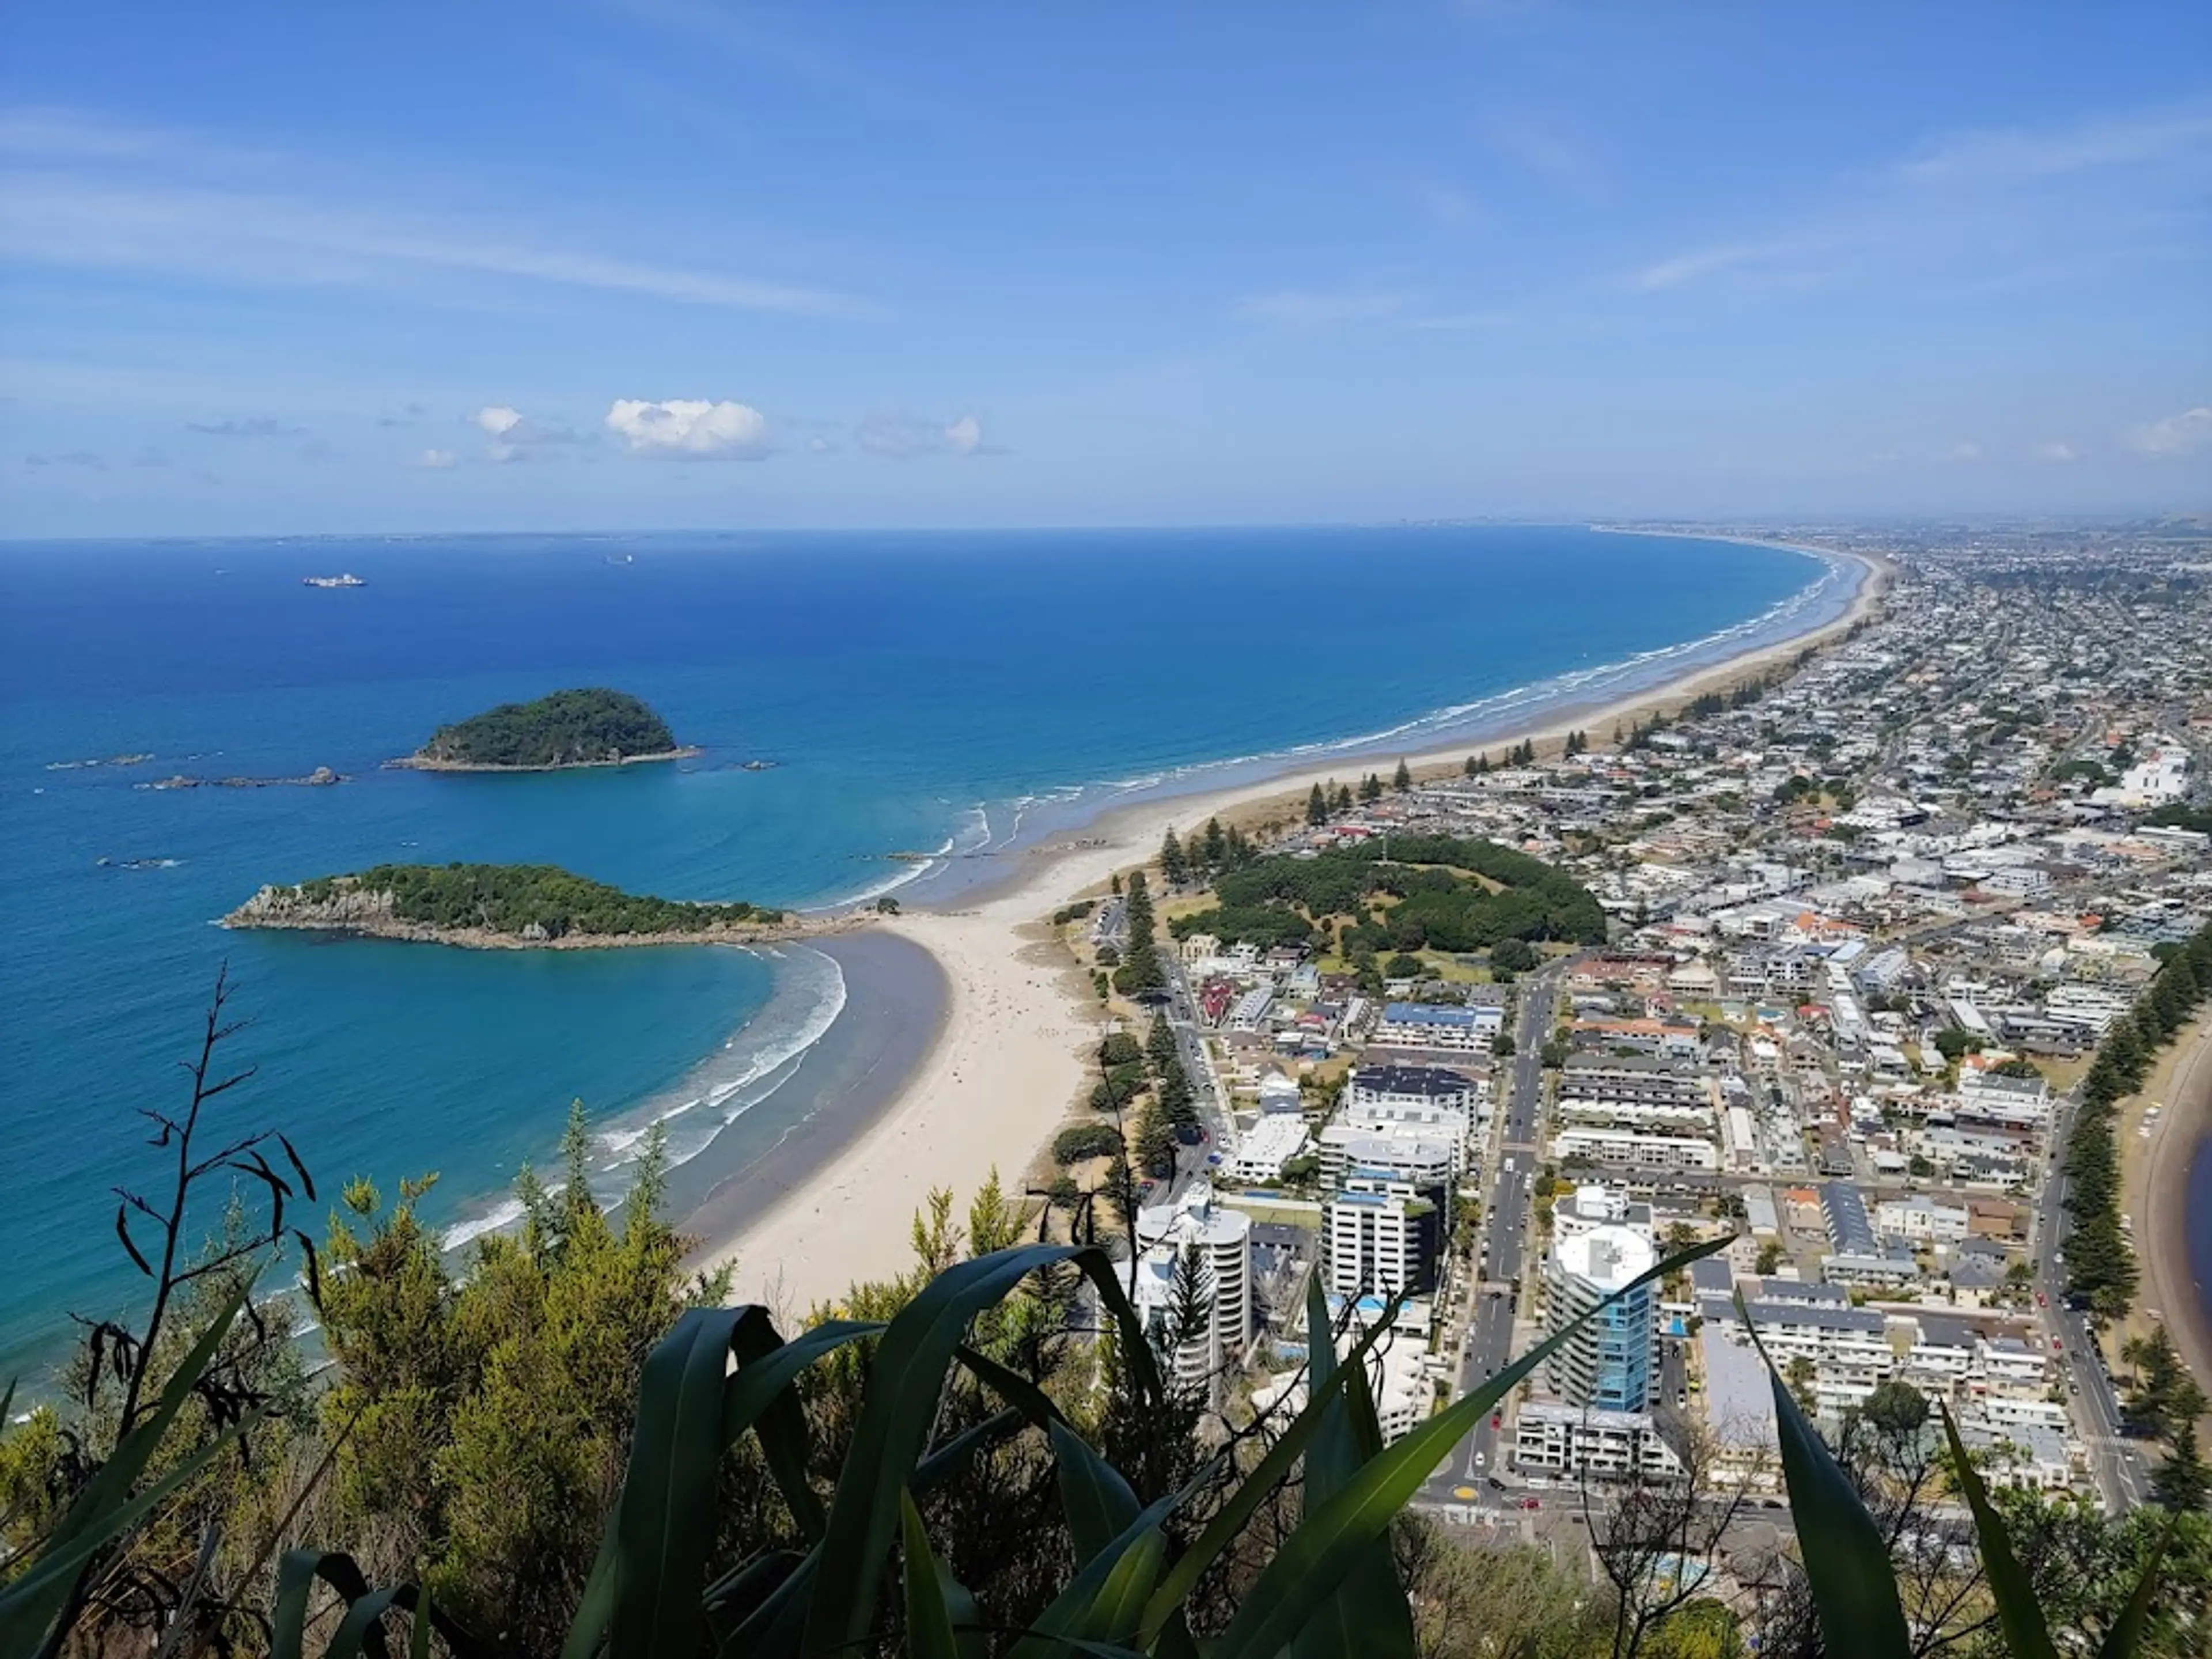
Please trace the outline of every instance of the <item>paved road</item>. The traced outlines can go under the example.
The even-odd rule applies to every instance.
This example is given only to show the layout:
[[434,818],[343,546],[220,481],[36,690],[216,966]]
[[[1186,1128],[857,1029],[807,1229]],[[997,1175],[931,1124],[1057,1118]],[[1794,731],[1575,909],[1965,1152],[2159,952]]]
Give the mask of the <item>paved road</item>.
[[2063,1206],[2068,1184],[2063,1170],[2065,1146],[2075,1123],[2076,1103],[2069,1097],[2055,1110],[2051,1139],[2051,1162],[2036,1216],[2034,1254],[2035,1284],[2046,1302],[2049,1327],[2063,1346],[2060,1370],[2069,1383],[2069,1404],[2077,1430],[2091,1449],[2094,1474],[2108,1508],[2117,1511],[2142,1503],[2148,1494],[2150,1468],[2143,1443],[2120,1437],[2120,1413],[2115,1389],[2102,1364],[2085,1314],[2066,1306],[2062,1295],[2066,1272],[2060,1260],[2067,1223]]
[[1226,1099],[1216,1090],[1214,1077],[1204,1049],[1204,1038],[1182,964],[1170,949],[1160,953],[1167,981],[1166,996],[1158,1011],[1165,1014],[1175,1034],[1182,1062],[1191,1085],[1200,1122],[1208,1133],[1205,1141],[1180,1152],[1176,1174],[1166,1196],[1156,1194],[1153,1201],[1171,1201],[1189,1181],[1214,1173],[1206,1161],[1209,1155],[1232,1145],[1234,1132]]
[[[1542,1103],[1541,1047],[1550,1034],[1559,983],[1574,958],[1564,958],[1522,979],[1514,1030],[1516,1054],[1495,1076],[1497,1105],[1491,1193],[1482,1219],[1477,1249],[1478,1279],[1462,1352],[1456,1395],[1468,1395],[1510,1362],[1518,1288],[1526,1261],[1534,1177],[1543,1163],[1538,1138]],[[1495,1413],[1460,1444],[1424,1494],[1435,1503],[1466,1502],[1457,1493],[1473,1488],[1483,1501],[1522,1502],[1519,1492],[1501,1494],[1486,1482],[1502,1475],[1499,1430],[1492,1426]]]

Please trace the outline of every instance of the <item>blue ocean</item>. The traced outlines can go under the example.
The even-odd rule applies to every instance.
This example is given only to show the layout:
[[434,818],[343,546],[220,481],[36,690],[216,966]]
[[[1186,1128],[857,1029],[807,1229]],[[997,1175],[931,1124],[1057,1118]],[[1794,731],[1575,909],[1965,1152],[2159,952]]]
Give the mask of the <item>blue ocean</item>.
[[[1275,769],[1334,745],[1352,761],[1506,729],[1547,703],[1616,691],[1841,610],[1850,580],[1814,557],[1730,543],[1624,536],[1571,527],[1392,527],[1195,532],[542,537],[24,545],[0,548],[1,1105],[11,1129],[0,1215],[0,1377],[52,1354],[69,1314],[117,1311],[138,1282],[112,1237],[115,1185],[161,1181],[135,1107],[176,1104],[210,982],[226,960],[246,1027],[229,1057],[258,1073],[224,1105],[227,1122],[284,1128],[331,1194],[345,1178],[440,1175],[425,1209],[457,1234],[494,1223],[519,1166],[550,1158],[572,1099],[592,1112],[603,1165],[616,1174],[647,1121],[666,1118],[678,1158],[709,1158],[729,1122],[781,1109],[782,1086],[843,1000],[838,966],[818,951],[670,948],[532,955],[224,932],[213,921],[261,885],[396,860],[545,861],[656,895],[818,907],[913,883],[911,899],[944,902],[1027,842],[1131,798]],[[612,684],[647,698],[701,757],[677,763],[528,778],[435,775],[381,769],[450,719],[563,686]],[[335,787],[154,787],[167,779],[297,779],[322,766],[345,779]],[[342,571],[365,586],[319,590],[301,579]]]

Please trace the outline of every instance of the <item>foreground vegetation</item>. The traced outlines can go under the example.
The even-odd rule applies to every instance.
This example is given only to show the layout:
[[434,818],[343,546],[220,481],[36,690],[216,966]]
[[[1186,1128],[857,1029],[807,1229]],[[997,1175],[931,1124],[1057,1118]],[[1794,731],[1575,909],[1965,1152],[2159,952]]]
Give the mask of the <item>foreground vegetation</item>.
[[[235,1097],[216,1057],[231,1030],[218,993],[181,1114],[154,1114],[167,1189],[125,1199],[116,1231],[152,1292],[138,1322],[92,1327],[67,1401],[41,1407],[0,1438],[0,1653],[141,1653],[556,1655],[1206,1655],[1559,1656],[1764,1654],[2177,1655],[2201,1651],[2208,1546],[2202,1517],[2147,1514],[2115,1524],[2076,1506],[1991,1498],[1953,1435],[1887,1402],[1869,1424],[1923,1458],[1912,1482],[1971,1510],[1978,1552],[1920,1547],[1930,1512],[1864,1479],[1849,1441],[1832,1455],[1778,1378],[1773,1393],[1799,1554],[1779,1567],[1775,1608],[1722,1602],[1619,1547],[1641,1497],[1591,1512],[1595,1583],[1528,1549],[1470,1550],[1406,1506],[1449,1449],[1547,1356],[1554,1338],[1395,1443],[1382,1445],[1364,1360],[1389,1323],[1361,1334],[1341,1362],[1326,1306],[1309,1299],[1305,1404],[1216,1417],[1158,1364],[1191,1316],[1192,1268],[1164,1331],[1139,1323],[1109,1253],[988,1184],[962,1221],[942,1194],[914,1224],[912,1270],[796,1320],[726,1305],[726,1281],[686,1273],[683,1243],[658,1217],[658,1148],[617,1221],[587,1189],[582,1116],[572,1117],[559,1186],[522,1176],[523,1224],[449,1262],[416,1212],[428,1182],[347,1188],[319,1244],[288,1218],[316,1189],[289,1142],[216,1123]],[[310,1388],[285,1297],[250,1299],[281,1260],[319,1310],[331,1368]],[[196,1247],[191,1200],[235,1191],[212,1235]],[[1674,1273],[1726,1240],[1679,1253],[1644,1277]]]
[[678,751],[678,740],[664,720],[637,696],[603,687],[557,691],[528,702],[503,704],[475,716],[439,728],[412,759],[434,767],[543,769],[607,764],[640,757],[663,756]]
[[696,902],[630,894],[550,865],[381,865],[357,873],[314,878],[288,888],[268,889],[231,918],[239,926],[321,926],[371,931],[375,919],[446,932],[473,931],[520,939],[623,938],[703,933],[719,928],[770,924],[782,920],[782,913],[743,902]]

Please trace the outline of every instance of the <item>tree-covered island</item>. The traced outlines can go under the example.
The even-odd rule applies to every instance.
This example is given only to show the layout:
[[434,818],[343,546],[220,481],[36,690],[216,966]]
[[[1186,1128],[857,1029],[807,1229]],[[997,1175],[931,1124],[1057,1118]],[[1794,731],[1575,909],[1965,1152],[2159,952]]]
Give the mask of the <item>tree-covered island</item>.
[[223,919],[224,927],[320,932],[484,948],[568,948],[658,943],[720,942],[752,943],[823,930],[834,924],[794,919],[780,911],[742,902],[696,902],[630,894],[553,866],[458,864],[380,866],[360,872],[320,878],[290,885],[268,884]]
[[629,694],[603,687],[559,690],[531,702],[505,704],[438,729],[419,751],[392,764],[420,769],[483,771],[566,769],[679,758],[699,752],[680,745],[665,720],[641,700]]

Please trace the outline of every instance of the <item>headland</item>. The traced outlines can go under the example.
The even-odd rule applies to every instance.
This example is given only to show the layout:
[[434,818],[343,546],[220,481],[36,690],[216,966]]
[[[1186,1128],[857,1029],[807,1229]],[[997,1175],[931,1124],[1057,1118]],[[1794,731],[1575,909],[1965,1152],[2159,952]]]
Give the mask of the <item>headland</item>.
[[678,901],[629,894],[552,866],[451,865],[388,865],[295,884],[266,885],[221,920],[223,927],[300,931],[477,949],[544,950],[623,947],[652,944],[769,944],[834,933],[853,925],[850,917],[798,917],[745,903]]

